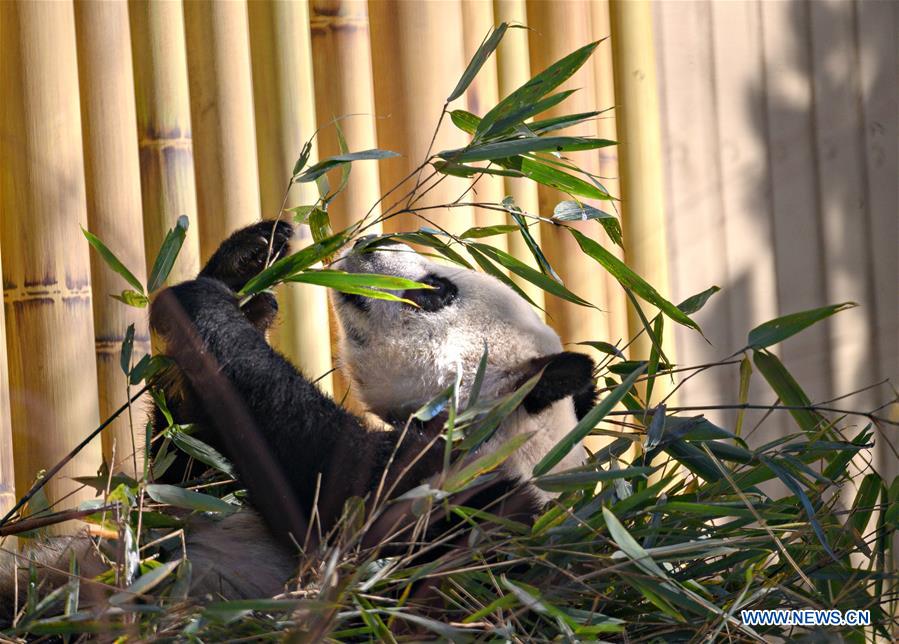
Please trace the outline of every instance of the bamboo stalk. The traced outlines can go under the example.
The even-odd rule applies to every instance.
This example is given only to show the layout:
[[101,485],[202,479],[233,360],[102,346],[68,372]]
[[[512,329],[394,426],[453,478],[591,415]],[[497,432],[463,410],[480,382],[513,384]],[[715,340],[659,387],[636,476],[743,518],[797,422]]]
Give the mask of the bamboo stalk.
[[[609,326],[609,338],[614,343],[621,339],[623,346],[630,335],[628,327],[627,310],[628,304],[626,294],[611,274],[606,274],[607,291],[606,308]],[[594,67],[596,78],[596,109],[603,110],[613,107],[615,103],[612,46],[606,42],[599,46],[594,55]],[[602,178],[602,183],[612,196],[620,197],[618,150],[617,146],[599,149],[599,174]],[[611,32],[608,0],[591,0],[593,39],[607,38]],[[601,139],[617,140],[617,126],[614,109],[601,115],[596,124],[597,134]],[[623,249],[614,244],[606,243],[603,245],[619,259],[624,259]],[[608,211],[612,212],[615,204],[609,204]]]
[[[10,417],[9,378],[7,363],[7,351],[5,327],[5,306],[0,305],[0,516],[4,515],[13,505],[16,499],[15,492],[14,464],[12,446],[12,429]],[[4,285],[2,278],[2,270],[0,270],[0,286]],[[0,258],[0,267],[2,267],[2,258]]]
[[[146,279],[140,184],[140,168],[137,142],[133,75],[130,58],[131,46],[128,25],[127,5],[119,2],[87,2],[79,0],[75,5],[75,11],[84,150],[88,224],[91,231],[103,240],[144,285]],[[127,379],[120,366],[121,346],[128,324],[135,326],[133,353],[137,358],[150,351],[146,312],[115,301],[109,295],[131,287],[94,252],[91,259],[94,325],[98,375],[100,416],[106,419],[129,395]],[[143,469],[139,462],[146,415],[143,406],[137,406],[131,416],[119,418],[103,435],[104,458],[109,462],[115,445],[116,463],[111,464],[113,470],[121,469],[133,476]]]
[[180,1],[154,2],[131,0],[128,7],[131,32],[139,155],[140,159],[144,238],[148,271],[153,262],[167,231],[172,228],[180,215],[187,215],[191,223],[185,242],[167,281],[171,284],[194,278],[199,270],[199,240],[195,186],[193,170],[193,154],[183,20]]
[[[79,227],[87,225],[73,7],[71,3],[0,2],[0,41],[5,46],[0,66],[4,94],[0,103],[0,157],[3,161],[0,221],[4,275],[10,402],[17,489],[27,489],[38,472],[58,462],[79,439],[99,422],[96,362],[92,351],[93,333],[88,246],[81,238]],[[101,444],[94,441],[45,486],[49,500],[68,508],[94,495],[71,479],[95,473],[101,461]]]
[[195,174],[200,234],[201,258],[208,258],[232,231],[260,219],[260,201],[249,46],[247,7],[244,1],[216,2],[209,0],[192,0],[184,4],[184,18],[190,91],[191,120],[194,131]]
[[[315,129],[315,118],[308,8],[306,3],[254,2],[249,4],[249,23],[255,111],[257,116],[256,142],[259,167],[261,205],[264,216],[273,218],[279,215],[292,168],[305,141],[311,137]],[[273,342],[285,355],[313,378],[325,373],[331,368],[330,345],[321,341],[322,334],[328,327],[328,315],[325,289],[310,285],[286,284],[280,287],[281,323],[275,330]],[[317,196],[315,185],[294,184],[286,206],[313,203]],[[329,375],[318,383],[327,391],[332,391],[332,380]],[[310,163],[318,157],[314,143]]]
[[[463,35],[465,60],[469,61],[495,25],[492,0],[471,0],[462,3]],[[498,75],[496,56],[491,56],[484,64],[466,92],[467,110],[480,116],[499,102]],[[505,195],[503,176],[483,175],[477,181],[473,191],[476,195],[478,201],[501,203]],[[478,226],[490,226],[506,224],[510,220],[504,213],[493,210],[477,209],[475,213],[475,221]],[[489,244],[506,252],[509,248],[508,237],[504,235],[489,237]]]
[[[497,51],[498,84],[499,95],[505,97],[530,79],[531,71],[527,32],[507,32]],[[504,181],[506,193],[512,196],[515,202],[523,211],[535,214],[539,213],[539,205],[537,185],[533,181],[506,177]],[[527,17],[525,0],[494,0],[495,21],[526,24]],[[516,257],[534,268],[539,268],[522,235],[513,235],[508,238],[509,250]],[[545,291],[527,281],[516,276],[511,277],[540,308],[545,307]],[[539,225],[530,226],[530,233],[537,243],[541,244],[541,229]]]
[[[387,192],[417,167],[429,150],[436,151],[465,146],[467,137],[445,120],[431,147],[431,139],[443,104],[466,66],[461,39],[462,13],[460,0],[421,3],[392,0],[378,0],[369,3],[376,112],[378,116],[377,131],[379,147],[402,153],[401,157],[386,160],[380,164],[381,190]],[[435,205],[454,201],[472,184],[469,180],[448,176],[417,205]],[[474,215],[470,208],[455,208],[445,214],[429,213],[429,219],[457,234],[474,225]],[[390,231],[414,230],[427,223],[412,215],[404,215],[385,222],[384,229]],[[415,185],[412,181],[399,192],[400,196]],[[423,178],[431,173],[425,168]],[[388,207],[394,201],[388,198]]]
[[[592,41],[590,6],[586,3],[550,3],[531,0],[527,4],[528,25],[537,31],[530,32],[530,52],[532,69],[537,73],[577,48]],[[542,232],[543,247],[549,260],[570,290],[597,306],[607,310],[607,276],[600,266],[582,253],[571,235],[555,226],[544,225]],[[561,335],[563,342],[610,339],[608,317],[605,313],[571,304],[554,297],[546,297],[546,308],[550,322]],[[595,97],[593,63],[589,61],[558,90],[580,88],[560,106],[546,112],[546,116],[589,111],[595,109]],[[538,190],[541,215],[550,216],[557,203],[571,197],[541,185]],[[597,222],[574,222],[573,225],[600,242],[605,242],[605,233]],[[575,162],[588,171],[598,172],[598,153],[573,154]],[[564,129],[563,134],[596,136],[595,122],[587,122],[576,127]]]
[[[668,293],[667,253],[659,110],[653,36],[651,3],[640,0],[626,1],[610,0],[610,13],[612,34],[617,123],[619,138],[619,157],[623,232],[628,265],[664,295]],[[650,355],[650,340],[644,333],[632,346],[632,355],[642,357]],[[673,326],[669,323],[665,327],[663,346],[669,360],[674,360]],[[628,307],[628,323],[631,334],[637,333],[643,327],[633,308]],[[648,317],[656,314],[652,306],[641,304]],[[660,396],[665,394],[666,385],[653,389]],[[656,385],[664,385],[666,379],[659,379]]]
[[[377,147],[370,36],[367,3],[363,0],[314,0],[311,5],[311,25],[315,88],[315,112],[320,133],[318,140],[320,155],[325,158],[339,153],[336,135],[331,121],[337,117],[350,150],[363,150]],[[329,206],[330,219],[335,230],[343,229],[360,219],[381,197],[379,163],[354,163],[348,187]],[[362,409],[349,390],[349,380],[338,370],[333,373],[335,395],[351,408]],[[332,352],[336,354],[337,328],[332,329]],[[366,232],[381,233],[381,226],[377,224]],[[371,213],[374,218],[382,213],[378,204]],[[337,321],[332,317],[332,325]]]

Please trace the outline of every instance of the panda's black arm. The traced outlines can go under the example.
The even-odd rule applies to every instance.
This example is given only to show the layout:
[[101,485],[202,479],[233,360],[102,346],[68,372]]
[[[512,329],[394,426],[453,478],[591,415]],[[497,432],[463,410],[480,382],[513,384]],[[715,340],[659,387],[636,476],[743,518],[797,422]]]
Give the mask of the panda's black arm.
[[[335,403],[268,345],[264,337],[242,313],[235,295],[222,281],[202,277],[168,289],[157,297],[151,309],[151,325],[166,342],[166,353],[173,358],[185,375],[227,453],[263,514],[278,513],[275,506],[268,512],[260,506],[260,500],[277,492],[261,482],[273,459],[303,512],[308,518],[316,493],[318,478],[322,477],[318,511],[325,528],[339,516],[346,497],[368,493],[395,440],[389,433],[372,431],[358,418]],[[282,518],[266,516],[270,524]]]

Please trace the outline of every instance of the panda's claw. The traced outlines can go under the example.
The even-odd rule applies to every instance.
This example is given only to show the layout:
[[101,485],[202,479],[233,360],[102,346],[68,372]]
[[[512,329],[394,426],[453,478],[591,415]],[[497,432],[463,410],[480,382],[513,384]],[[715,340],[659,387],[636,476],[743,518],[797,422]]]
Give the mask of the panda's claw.
[[232,291],[238,291],[252,278],[264,269],[268,264],[281,258],[289,252],[289,242],[294,233],[294,225],[285,221],[262,221],[237,231],[224,241],[199,274],[200,277],[209,277],[224,282]]

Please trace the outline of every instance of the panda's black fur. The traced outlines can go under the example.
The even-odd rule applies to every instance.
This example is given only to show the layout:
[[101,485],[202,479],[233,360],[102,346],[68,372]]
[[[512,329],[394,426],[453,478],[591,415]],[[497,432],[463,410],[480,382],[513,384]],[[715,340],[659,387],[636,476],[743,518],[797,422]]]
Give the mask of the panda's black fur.
[[[410,422],[404,397],[408,390],[412,410],[439,392],[421,384],[426,374],[404,373],[392,385],[399,404],[372,407],[389,425],[377,428],[340,406],[269,345],[266,335],[278,312],[274,296],[262,293],[242,305],[236,292],[272,259],[286,255],[294,227],[285,223],[262,222],[234,233],[210,259],[196,279],[168,288],[156,297],[150,308],[150,325],[165,353],[176,365],[158,379],[176,424],[196,423],[200,439],[222,451],[235,464],[240,481],[248,489],[252,506],[263,517],[264,529],[254,512],[243,511],[219,522],[201,519],[188,534],[188,555],[221,577],[211,584],[194,583],[197,591],[238,597],[267,592],[272,594],[293,575],[292,559],[308,534],[328,534],[350,497],[361,497],[370,505],[377,489],[395,498],[441,473],[445,445],[438,439],[446,415],[425,422]],[[539,382],[521,404],[519,423],[561,414],[571,426],[580,417],[594,405],[596,395],[592,360],[580,354],[563,352],[557,337],[535,317],[528,322],[552,349],[522,346],[509,351],[509,360],[520,354],[526,359],[503,365],[504,347],[491,345],[492,337],[465,336],[478,350],[456,358],[468,365],[480,355],[484,341],[498,362],[495,395],[509,392],[542,371]],[[411,278],[435,283],[433,292],[407,291],[402,295],[419,302],[419,310],[393,313],[420,316],[464,311],[462,299],[486,287],[499,305],[506,304],[520,312],[516,294],[503,285],[469,280],[493,278],[468,272],[428,266]],[[547,447],[531,452],[517,471],[500,470],[499,476],[459,495],[458,501],[527,520],[547,497],[522,480]],[[383,339],[360,328],[351,316],[383,313],[382,303],[343,295],[335,299],[347,347],[360,352]],[[403,504],[393,504],[366,540],[369,544],[391,534],[402,542]],[[384,374],[362,372],[350,359],[351,375],[361,389]],[[342,269],[357,263],[356,270],[396,274],[366,260],[348,257]],[[183,461],[168,469],[162,482],[179,481],[186,471]],[[572,426],[552,427],[552,444]],[[250,555],[254,566],[244,572],[240,561]],[[155,421],[157,432],[168,425],[157,412]],[[217,566],[229,567],[225,573],[214,572]],[[390,328],[391,334],[405,333],[401,328]],[[309,530],[313,514],[318,525]],[[429,364],[430,357],[414,364]]]

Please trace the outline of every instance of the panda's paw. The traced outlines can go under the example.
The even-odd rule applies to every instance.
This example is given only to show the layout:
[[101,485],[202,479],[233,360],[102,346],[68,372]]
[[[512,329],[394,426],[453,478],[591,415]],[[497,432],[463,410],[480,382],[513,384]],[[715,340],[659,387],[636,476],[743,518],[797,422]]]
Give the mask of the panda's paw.
[[259,273],[268,265],[289,253],[289,242],[294,234],[294,226],[286,221],[262,221],[239,230],[226,239],[208,261],[198,276],[213,278],[225,283],[233,291],[239,291],[248,281]]

